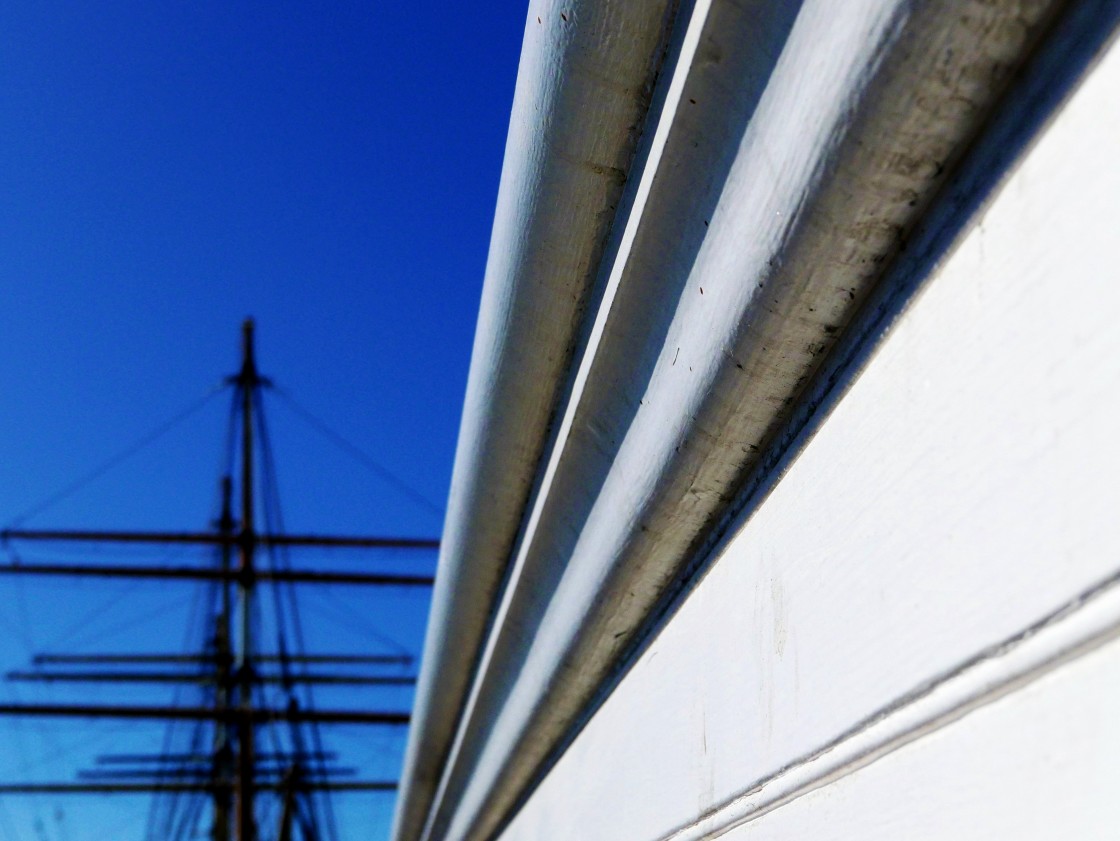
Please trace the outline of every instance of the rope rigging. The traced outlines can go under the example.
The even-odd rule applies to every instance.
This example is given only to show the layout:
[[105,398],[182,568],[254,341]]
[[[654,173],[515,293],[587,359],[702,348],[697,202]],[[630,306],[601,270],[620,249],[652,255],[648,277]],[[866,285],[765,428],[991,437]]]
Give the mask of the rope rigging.
[[365,451],[333,429],[327,424],[296,401],[291,394],[273,383],[270,390],[294,413],[341,451],[349,455],[358,463],[364,466],[383,481],[411,500],[417,505],[442,519],[445,514],[444,509],[376,460]]
[[7,529],[16,528],[31,518],[45,511],[83,489],[119,465],[157,441],[201,410],[217,395],[226,389],[226,385],[222,383],[215,386],[198,399],[190,403],[186,407],[98,465],[85,474],[39,501],[9,520],[5,527]]
[[[37,671],[9,674],[10,679],[104,682],[174,682],[170,705],[0,704],[0,715],[95,715],[168,720],[158,755],[133,755],[127,767],[83,772],[77,784],[27,784],[26,793],[152,791],[144,835],[151,840],[195,837],[209,815],[212,841],[340,841],[339,824],[330,793],[337,790],[392,791],[396,783],[379,780],[338,781],[356,771],[335,765],[323,729],[340,722],[391,727],[408,722],[407,712],[318,709],[315,684],[363,685],[341,674],[317,671],[313,663],[367,663],[379,669],[395,663],[411,665],[414,657],[397,641],[370,629],[363,633],[395,650],[385,654],[308,654],[296,583],[347,581],[356,586],[429,585],[431,578],[292,569],[290,546],[436,548],[436,541],[407,538],[354,538],[286,536],[273,445],[261,391],[271,383],[257,373],[253,359],[251,322],[245,323],[242,371],[222,384],[234,386],[222,452],[222,493],[213,533],[162,533],[25,530],[19,524],[74,494],[202,409],[221,389],[214,390],[79,479],[16,517],[0,534],[3,541],[114,542],[135,545],[164,543],[210,546],[211,565],[161,569],[131,565],[27,563],[16,556],[0,572],[14,575],[125,576],[204,581],[187,613],[185,645],[199,656],[172,654],[36,655],[28,651]],[[285,395],[281,398],[329,440],[415,502],[440,515],[441,509]],[[119,589],[54,636],[56,642],[91,636],[89,623],[106,615],[135,591],[136,584]],[[233,519],[233,477],[238,463],[239,523]],[[373,676],[364,685],[402,684],[402,680]],[[56,665],[69,662],[83,666],[79,671],[60,671]],[[270,591],[267,605],[256,597],[262,585]],[[20,791],[19,784],[3,784],[3,791]],[[178,663],[177,672],[152,669]],[[116,631],[135,623],[134,618],[111,628]],[[169,611],[161,602],[152,613]]]

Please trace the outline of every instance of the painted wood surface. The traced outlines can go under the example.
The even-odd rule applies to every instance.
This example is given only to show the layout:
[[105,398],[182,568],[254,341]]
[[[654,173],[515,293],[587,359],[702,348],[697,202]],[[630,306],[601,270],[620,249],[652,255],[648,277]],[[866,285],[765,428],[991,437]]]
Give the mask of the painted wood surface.
[[1120,826],[1120,799],[1115,792],[1120,774],[1120,718],[1115,713],[1120,694],[1120,646],[1114,644],[967,718],[870,766],[725,834],[726,841],[767,841],[853,839],[864,841],[964,841],[1076,839],[1080,841],[1111,841]]
[[658,69],[661,47],[675,4],[664,0],[636,3],[603,3],[598,0],[536,0],[530,3],[452,481],[435,588],[395,821],[394,838],[413,839],[421,833],[455,728],[540,459],[594,283],[599,261],[633,156]]
[[[1120,305],[1114,244],[1120,209],[1120,169],[1114,162],[1114,139],[1120,135],[1120,56],[1114,48],[1072,99],[895,328],[868,367],[761,507],[723,548],[721,558],[513,819],[502,838],[638,839],[711,837],[758,813],[758,792],[775,792],[802,771],[809,777],[796,796],[863,766],[854,759],[831,769],[828,758],[850,748],[858,756],[912,744],[911,754],[959,709],[982,706],[1109,637],[1120,623],[1113,582],[1120,556],[1120,444],[1120,333],[1113,317]],[[1114,669],[1091,685],[1114,702],[1120,693]],[[1001,743],[994,737],[972,747],[997,764]],[[1104,715],[1115,703],[1074,708],[1076,716]],[[1030,708],[1012,695],[991,708]],[[851,742],[872,730],[880,748]],[[928,702],[932,687],[959,700]]]
[[[449,752],[423,839],[490,839],[594,707],[667,595],[674,592],[724,521],[740,489],[784,432],[803,392],[862,304],[892,272],[914,228],[919,228],[1003,99],[1008,86],[1065,5],[1044,0],[919,0],[785,3],[711,1],[685,5],[664,109],[653,109],[646,133],[662,140],[634,170],[602,269],[606,285],[556,426],[557,433],[522,524],[511,568]],[[955,232],[955,216],[941,221]]]

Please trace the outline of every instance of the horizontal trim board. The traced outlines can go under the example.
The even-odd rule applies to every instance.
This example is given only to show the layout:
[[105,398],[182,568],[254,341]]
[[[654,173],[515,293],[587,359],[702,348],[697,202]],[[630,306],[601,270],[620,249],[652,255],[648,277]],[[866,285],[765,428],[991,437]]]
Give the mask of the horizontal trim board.
[[[672,121],[647,202],[636,206],[639,233],[608,270],[619,279],[598,339],[581,365],[587,376],[565,411],[569,433],[557,442],[518,547],[515,565],[456,737],[458,746],[443,770],[439,798],[428,818],[425,840],[492,838],[579,725],[664,594],[673,587],[774,435],[788,419],[810,377],[895,257],[943,184],[950,164],[970,142],[1058,4],[856,3],[842,6],[806,0],[789,29],[774,36],[781,49],[772,68],[758,67],[764,88],[741,136],[724,137],[731,160],[724,179],[713,183],[715,209],[695,252],[665,253],[666,239],[641,234],[692,218],[680,212],[688,190],[658,188],[694,174],[685,166],[674,175],[667,165],[693,163],[702,177],[721,157],[691,158],[680,149],[703,138],[706,124],[691,125],[692,89],[738,91],[732,65],[713,44],[736,39],[727,17],[735,9],[746,32],[770,3],[697,5],[704,32],[676,111],[661,116]],[[911,169],[898,156],[908,151],[922,164]],[[666,277],[681,284],[665,297]]]
[[1115,795],[1115,784],[1120,772],[1120,727],[1114,712],[1120,677],[1120,646],[1113,643],[1050,674],[1029,687],[974,712],[930,738],[921,739],[863,769],[724,834],[726,841],[764,841],[821,837],[883,841],[905,838],[909,841],[988,841],[995,838],[1042,841],[1065,837],[1088,841],[1114,839],[1120,819],[1120,800]]
[[897,700],[810,756],[803,757],[692,824],[666,835],[663,841],[697,841],[714,838],[787,805],[809,793],[830,784],[947,725],[1026,686],[1036,680],[1120,637],[1120,572],[1082,594],[1032,626],[985,649],[964,665]]
[[638,3],[602,3],[597,0],[533,0],[529,7],[446,516],[421,669],[392,836],[396,841],[412,841],[420,835],[508,566],[509,557],[539,465],[597,273],[598,264],[632,161],[677,0],[651,0]]
[[[1040,137],[958,246],[953,249],[787,472],[718,548],[718,559],[524,803],[503,838],[531,838],[542,829],[581,839],[655,838],[772,777],[969,661],[978,651],[997,647],[1115,572],[1120,535],[1116,430],[1120,425],[1120,355],[1111,319],[1119,302],[1110,230],[1120,210],[1120,171],[1112,163],[1112,139],[1120,130],[1120,55],[1114,45]],[[1023,105],[1036,120],[1050,113],[1029,101]],[[920,240],[906,256],[919,260]]]

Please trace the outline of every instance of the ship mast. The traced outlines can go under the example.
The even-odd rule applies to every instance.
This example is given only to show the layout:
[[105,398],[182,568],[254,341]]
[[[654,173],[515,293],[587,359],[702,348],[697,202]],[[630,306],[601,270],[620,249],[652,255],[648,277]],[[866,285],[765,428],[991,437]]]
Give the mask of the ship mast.
[[[315,792],[394,790],[396,782],[379,780],[340,780],[335,777],[353,770],[322,765],[333,753],[304,749],[299,727],[336,723],[395,726],[407,725],[408,713],[389,710],[323,710],[300,707],[293,694],[286,708],[255,705],[254,690],[262,684],[281,683],[289,692],[294,684],[399,685],[414,682],[412,677],[344,673],[291,673],[290,664],[388,664],[408,659],[395,655],[317,654],[258,651],[253,635],[257,584],[285,585],[348,584],[362,586],[430,587],[432,576],[281,568],[257,569],[257,548],[287,546],[436,549],[439,541],[415,538],[290,535],[257,531],[254,492],[256,454],[254,406],[262,389],[270,384],[257,369],[252,319],[242,324],[240,370],[226,382],[234,387],[240,423],[239,513],[234,519],[232,477],[221,477],[221,510],[213,532],[134,532],[9,529],[0,531],[0,540],[213,545],[220,551],[216,568],[94,564],[0,563],[0,575],[115,577],[217,582],[220,599],[207,652],[199,655],[109,653],[101,655],[44,654],[35,658],[36,671],[9,672],[8,679],[63,682],[168,683],[207,683],[214,687],[212,706],[152,706],[121,704],[0,704],[0,716],[123,718],[213,722],[212,751],[207,755],[110,755],[99,760],[128,767],[84,772],[76,783],[0,783],[0,793],[49,794],[82,793],[201,792],[210,794],[213,814],[211,841],[258,841],[256,800],[258,792],[276,793],[281,804],[276,841],[291,841],[297,821],[304,841],[320,841],[300,811],[300,801]],[[256,750],[257,728],[282,723],[294,728],[292,749],[265,755]],[[193,662],[210,667],[202,674],[177,668],[167,672],[152,671],[151,665],[189,665]],[[122,671],[127,665],[144,665],[141,671]],[[317,763],[312,774],[303,767],[309,760]],[[266,667],[278,663],[283,667],[280,675]],[[60,665],[81,666],[77,671],[59,670]],[[91,670],[96,665],[113,667],[103,671]]]
[[253,435],[252,412],[255,393],[260,384],[254,353],[254,326],[251,319],[243,323],[242,344],[242,366],[236,382],[241,396],[242,436],[241,483],[241,516],[238,537],[238,553],[239,559],[237,585],[240,625],[235,672],[237,680],[239,708],[243,714],[239,723],[235,807],[238,841],[257,841],[254,814],[254,740],[252,692],[253,688],[251,622],[254,581],[254,553],[256,540],[254,526],[253,491]]
[[[232,680],[232,605],[230,579],[232,541],[228,540],[235,533],[231,504],[231,481],[229,476],[223,476],[221,483],[221,514],[217,524],[220,534],[227,539],[220,547],[221,569],[225,577],[220,583],[221,601],[215,629],[214,651],[216,672],[215,707],[227,713],[231,705],[230,691]],[[215,727],[213,769],[214,779],[229,779],[233,770],[233,744],[228,721],[217,721]],[[229,826],[233,793],[224,787],[213,791],[213,810],[212,841],[230,841]]]

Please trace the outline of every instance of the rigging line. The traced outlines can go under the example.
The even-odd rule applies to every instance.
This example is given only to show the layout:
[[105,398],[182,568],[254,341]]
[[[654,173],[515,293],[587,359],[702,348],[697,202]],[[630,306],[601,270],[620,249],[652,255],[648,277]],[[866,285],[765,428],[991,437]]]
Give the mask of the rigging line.
[[[148,826],[145,837],[153,840],[168,841],[172,836],[177,816],[180,821],[180,827],[184,816],[189,810],[189,801],[184,808],[183,802],[189,799],[190,794],[173,791],[158,794],[154,797],[149,808]],[[166,755],[171,752],[175,738],[182,731],[176,727],[179,722],[170,722],[165,731],[161,754]],[[201,753],[201,722],[196,722],[191,727],[187,753]],[[164,774],[167,769],[160,768],[158,775],[159,782],[164,782],[168,779]],[[177,688],[174,697],[174,704],[178,703],[182,688]],[[154,827],[157,823],[163,825],[160,834],[154,835]]]
[[[275,459],[264,411],[263,398],[259,392],[255,395],[258,409],[257,414],[264,468],[270,491],[266,498],[266,513],[275,519],[275,524],[278,534],[284,530],[283,515],[276,474]],[[312,824],[317,826],[319,822],[316,805],[320,800],[326,817],[327,834],[334,841],[338,841],[338,827],[332,800],[327,792],[308,794],[307,806]],[[299,650],[305,651],[305,642],[294,582],[286,590],[294,636]],[[316,760],[312,760],[311,765],[321,773],[325,773],[326,755],[321,731],[317,723],[311,721],[308,725],[312,739],[313,748],[321,758],[316,767]],[[273,558],[290,569],[290,562],[287,547],[277,547],[279,553]],[[312,684],[308,683],[303,687],[308,708],[314,708],[314,697]],[[297,726],[291,737],[302,745],[302,732]]]
[[300,404],[285,390],[274,384],[271,389],[291,410],[340,449],[365,466],[384,482],[392,486],[415,503],[441,518],[446,514],[443,508],[384,466],[358,446],[344,437]]
[[[299,724],[295,722],[289,722],[289,737],[292,743],[293,751],[297,754],[307,754],[306,747]],[[311,815],[312,824],[318,825],[318,821],[315,808],[315,798],[314,793],[307,793],[308,805]],[[318,776],[325,777],[329,776],[322,765],[316,767],[317,759],[311,759],[310,763]],[[328,832],[331,827],[328,823]]]
[[100,641],[113,634],[128,630],[148,622],[157,617],[167,615],[170,609],[182,605],[182,597],[177,597],[160,603],[157,607],[116,624],[72,638],[70,644],[81,648]]
[[[308,608],[339,627],[349,630],[359,635],[372,637],[384,646],[401,654],[413,657],[413,652],[390,635],[378,629],[334,593],[332,587],[316,588],[322,592],[311,592],[308,596]],[[319,607],[315,605],[313,601],[320,601]],[[330,604],[325,603],[329,600]]]
[[[178,827],[173,838],[178,839],[185,839],[192,837],[200,819],[202,810],[207,798],[199,793],[187,793],[184,797],[184,804],[181,810],[181,815]],[[201,721],[195,728],[194,739],[192,739],[192,748],[197,748],[201,742]]]
[[184,631],[182,646],[186,651],[196,651],[203,650],[206,643],[207,633],[204,622],[217,596],[217,582],[212,581],[201,587],[197,586],[192,588],[193,592],[187,614],[186,627]]
[[[181,817],[177,837],[185,838],[187,833],[192,827],[197,825],[198,816],[197,811],[201,806],[204,798],[195,793],[183,793],[182,798],[179,802],[181,806]],[[191,738],[188,753],[202,753],[204,739],[203,722],[196,722],[191,731]],[[165,779],[169,779],[171,769],[167,767]],[[196,810],[193,814],[192,807]]]
[[[272,533],[283,533],[283,520],[273,452],[260,394],[253,394],[258,410],[256,414],[261,447],[263,512],[267,526]],[[298,603],[293,599],[294,587],[289,586],[282,595],[279,587],[272,588],[278,648],[280,655],[281,672],[284,679],[282,693],[289,703],[298,703],[298,694],[291,680],[291,663],[288,651],[287,636],[287,624],[293,617],[298,622]],[[300,723],[289,722],[289,738],[296,753],[301,754],[307,753]],[[288,555],[282,548],[269,545],[268,550],[268,561],[274,570],[288,565]],[[314,795],[308,795],[312,820],[316,825]],[[284,612],[284,595],[289,596],[292,618]],[[313,708],[313,697],[310,692],[306,692],[306,707]],[[274,739],[279,736],[274,730]]]
[[63,644],[68,642],[82,631],[87,629],[89,625],[117,607],[125,598],[131,595],[145,583],[143,580],[130,583],[113,594],[78,618],[55,638],[43,646],[44,651],[58,650]]
[[[176,815],[180,813],[184,794],[180,792],[164,792],[153,797],[148,810],[145,832],[145,838],[151,841],[166,839],[175,821]],[[207,601],[214,601],[213,596],[208,600],[203,592],[211,588],[197,587],[192,589],[191,603],[188,608],[186,626],[183,638],[183,647],[190,649],[195,633],[195,626],[198,620],[198,614],[207,612]],[[165,728],[162,742],[161,753],[165,755],[171,751],[178,736],[182,732],[179,722],[169,722]],[[190,732],[190,744],[192,748],[196,746],[201,736],[199,723],[194,726]],[[184,690],[180,684],[173,690],[172,705],[178,705]],[[206,664],[200,661],[198,667],[203,670]]]
[[[220,463],[220,481],[223,488],[217,502],[217,514],[214,519],[219,528],[227,528],[218,522],[226,506],[231,504],[234,467],[238,445],[239,420],[241,408],[241,392],[238,386],[231,389],[230,404],[226,425],[224,447]],[[224,656],[232,656],[234,641],[232,637],[234,620],[232,615],[234,600],[230,581],[215,582],[212,591],[211,606],[215,644],[219,635],[219,620],[222,626]],[[233,734],[224,723],[220,732],[216,726],[212,735],[212,750],[217,750],[220,742],[226,750],[232,747]],[[215,553],[214,561],[218,565],[222,565],[221,549]],[[211,813],[211,821],[217,823],[219,816],[216,807]],[[215,686],[213,696],[215,707],[219,699],[219,692]],[[226,695],[223,703],[229,704],[232,696]],[[219,652],[215,645],[215,656]]]
[[130,730],[133,726],[132,721],[119,726],[105,729],[98,727],[95,732],[77,740],[66,743],[56,742],[56,746],[53,752],[42,754],[26,766],[25,773],[46,767],[65,757],[74,755],[79,751],[110,740],[118,740],[122,733]]
[[[262,481],[263,513],[266,528],[269,533],[277,534],[283,531],[282,519],[279,515],[278,496],[278,486],[275,473],[267,427],[264,421],[262,405],[258,394],[253,394],[257,410],[256,414],[262,462]],[[293,685],[291,679],[291,664],[288,649],[285,617],[279,587],[272,587],[272,593],[274,616],[280,660],[280,667],[284,691],[290,693]],[[276,546],[269,544],[267,548],[268,564],[274,572],[282,565]]]
[[303,800],[297,798],[294,811],[294,818],[300,829],[300,835],[301,841],[319,841],[320,835],[316,829],[317,823],[313,810],[312,793],[306,793]]
[[[199,820],[197,812],[192,818],[192,808],[201,809],[201,801],[196,807],[194,800],[177,792],[165,792],[154,797],[149,805],[144,836],[149,841],[166,841],[173,830],[179,836],[184,836]],[[192,651],[199,626],[203,638],[198,650],[204,650],[207,644],[206,619],[220,609],[220,588],[218,582],[212,582],[208,587],[194,588],[183,638],[183,647]],[[219,460],[219,475],[226,477],[231,476],[236,445],[236,425],[239,402],[237,389],[233,389],[225,437],[225,446]],[[161,753],[167,755],[183,731],[178,722],[169,722],[164,732]],[[189,730],[189,745],[202,753],[203,729],[201,722]],[[173,703],[178,705],[184,688],[178,685],[173,692]],[[219,517],[222,502],[219,494],[214,521]],[[199,668],[204,670],[207,664],[200,661]],[[206,691],[203,687],[202,692],[205,700]]]
[[[219,582],[210,582],[208,586],[196,589],[196,601],[193,607],[191,622],[198,630],[188,627],[184,640],[184,646],[190,650],[205,650],[211,630],[216,633],[216,617],[221,605]],[[200,754],[207,750],[213,750],[215,745],[215,733],[202,721],[195,723],[189,753]],[[195,798],[191,815],[192,803],[189,799],[184,809],[183,833],[188,833],[198,826],[205,805],[208,801],[205,795],[187,795]],[[217,688],[206,684],[200,684],[195,691],[202,706],[217,705]],[[198,674],[205,674],[211,665],[200,659],[196,666]],[[179,694],[186,690],[181,686],[177,690],[175,702],[177,705]],[[215,563],[219,560],[220,549],[213,552]],[[191,646],[192,636],[196,644]]]
[[[259,429],[261,439],[264,510],[265,523],[272,533],[283,533],[283,520],[279,502],[279,494],[275,468],[268,431],[264,422],[263,411],[259,411],[257,416],[260,420]],[[280,593],[282,585],[271,588],[282,681],[282,694],[288,697],[298,697],[293,680],[293,671],[288,640],[288,626],[292,619],[284,610],[284,597],[290,595],[295,586],[290,584]],[[278,570],[289,566],[287,553],[270,544],[267,548],[268,563],[273,570]],[[313,699],[310,693],[305,693],[306,706],[313,707]],[[292,613],[296,616],[297,604],[289,597]]]
[[[257,409],[256,415],[261,447],[264,511],[267,526],[271,533],[283,533],[284,527],[274,455],[261,397],[258,392],[254,397]],[[290,675],[291,665],[287,650],[286,627],[289,620],[284,611],[279,587],[273,587],[274,608],[281,653],[281,669],[287,681],[286,691],[291,692]],[[290,568],[288,553],[285,548],[268,545],[268,560],[273,569]],[[289,597],[292,619],[298,622],[298,606],[294,598],[294,584],[284,590]],[[303,647],[302,635],[293,628],[298,646]],[[310,706],[312,698],[308,692],[307,700]]]
[[239,391],[235,387],[232,391],[231,407],[228,418],[222,471],[220,475],[224,477],[232,477],[234,460],[237,444],[237,421],[239,413]]
[[[188,650],[204,650],[206,640],[205,619],[210,613],[217,596],[217,587],[214,581],[207,586],[194,588],[183,637],[183,649]],[[168,798],[168,817],[164,824],[168,829],[174,824],[176,813],[180,816],[175,838],[184,838],[196,819],[192,815],[195,793],[169,793]],[[202,753],[204,737],[203,722],[197,722],[191,727],[188,753]],[[173,705],[178,705],[183,695],[189,689],[179,684],[173,691]],[[208,690],[204,684],[200,684],[196,689],[202,705],[206,705]],[[200,660],[195,667],[200,674],[206,673],[208,664]]]
[[64,757],[75,754],[76,752],[102,742],[119,738],[121,733],[129,730],[135,725],[131,721],[117,726],[106,729],[98,728],[96,732],[64,745],[59,742],[53,753],[47,753],[40,756],[26,766],[26,771],[38,770]]
[[[257,823],[259,828],[271,826],[273,822],[276,803],[275,798],[257,798],[260,803],[260,807],[257,813]],[[258,835],[264,835],[264,832],[258,832]]]
[[[162,821],[162,830],[159,836],[160,841],[169,841],[177,837],[176,826],[180,828],[183,823],[184,803],[189,795],[182,792],[159,793],[156,798],[164,798],[165,805],[164,807],[165,815]],[[166,777],[159,775],[158,779],[161,784]]]
[[[166,797],[156,795],[150,802],[146,822],[144,837],[147,841],[155,841],[160,838],[161,834],[157,834],[158,825],[162,823],[164,831],[168,827],[174,810],[174,801],[175,793],[171,793]],[[165,727],[160,753],[165,756],[170,753],[173,746],[175,730],[179,722],[172,721]],[[161,814],[168,816],[161,821]],[[161,836],[166,838],[166,831]]]
[[136,441],[82,476],[16,516],[8,522],[6,528],[13,528],[21,525],[28,519],[41,513],[60,501],[69,497],[160,438],[203,408],[212,398],[226,387],[224,383],[216,386],[168,420],[164,422]]

